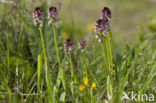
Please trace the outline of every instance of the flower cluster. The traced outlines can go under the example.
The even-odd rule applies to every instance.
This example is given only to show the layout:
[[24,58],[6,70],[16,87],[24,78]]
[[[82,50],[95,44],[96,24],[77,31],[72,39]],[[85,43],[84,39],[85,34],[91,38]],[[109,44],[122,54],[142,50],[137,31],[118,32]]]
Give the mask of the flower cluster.
[[85,77],[83,79],[84,84],[87,85],[88,85],[88,79],[89,78]]
[[98,19],[96,22],[95,27],[95,31],[98,32],[102,33],[104,36],[106,33],[106,31],[107,33],[109,29],[109,25],[110,23],[107,18],[102,18],[104,19]]
[[86,40],[81,40],[79,41],[78,42],[78,48],[81,49],[81,52],[84,52],[84,49],[86,45]]
[[36,8],[35,9],[33,13],[34,24],[39,26],[42,27],[43,25],[43,11],[39,8],[38,7]]
[[112,14],[110,9],[108,7],[104,7],[101,12],[101,19],[102,19],[106,17],[108,18],[112,18]]
[[91,86],[92,89],[96,88],[96,83],[94,81]]
[[83,78],[83,83],[86,85],[84,86],[85,85],[80,84],[79,86],[79,90],[82,91],[84,90],[85,86],[89,86],[91,86],[89,87],[93,89],[96,88],[96,83],[94,82],[93,81],[91,85],[89,85],[89,82],[87,77],[86,77]]
[[[65,40],[64,45],[64,50],[68,53],[70,53],[72,49],[74,44],[71,39],[70,40],[69,38]],[[84,52],[84,49],[86,45],[86,40],[79,40],[77,44],[78,44],[78,48],[81,49],[81,52]]]
[[54,20],[57,18],[58,14],[56,7],[51,7],[50,9],[49,7],[48,14],[49,23],[50,25],[53,21]]
[[[43,11],[38,7],[36,8],[35,9],[33,13],[34,24],[39,26],[42,27],[43,25]],[[57,18],[58,14],[56,7],[50,7],[48,10],[48,15],[49,23],[50,25],[53,21],[54,20]]]
[[73,44],[72,40],[68,38],[68,39],[65,40],[64,45],[64,50],[68,53],[70,53],[71,49],[72,51]]
[[101,18],[96,21],[95,25],[94,30],[96,33],[95,37],[97,38],[100,43],[102,41],[102,37],[104,37],[105,36],[108,31],[109,33],[110,27],[110,23],[109,19],[112,17],[111,12],[111,11],[108,7],[104,7],[102,11],[101,12]]

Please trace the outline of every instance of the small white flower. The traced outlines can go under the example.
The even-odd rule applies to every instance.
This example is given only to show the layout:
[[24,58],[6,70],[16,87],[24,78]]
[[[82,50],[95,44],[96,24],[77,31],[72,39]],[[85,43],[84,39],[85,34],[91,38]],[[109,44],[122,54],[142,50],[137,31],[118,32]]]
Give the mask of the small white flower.
[[100,39],[98,39],[99,43],[101,43],[103,41]]
[[98,38],[100,36],[97,34],[96,33],[95,38]]

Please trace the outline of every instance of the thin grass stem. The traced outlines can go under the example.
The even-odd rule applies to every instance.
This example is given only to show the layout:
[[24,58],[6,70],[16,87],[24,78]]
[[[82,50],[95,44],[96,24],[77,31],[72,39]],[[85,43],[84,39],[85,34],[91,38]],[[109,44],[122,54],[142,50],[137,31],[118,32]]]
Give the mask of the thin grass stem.
[[8,66],[7,64],[8,70],[8,75],[10,72],[10,52],[9,43],[9,39],[8,26],[7,29],[7,62]]
[[12,96],[11,91],[9,87],[7,87],[7,89],[9,96],[9,102],[12,103]]

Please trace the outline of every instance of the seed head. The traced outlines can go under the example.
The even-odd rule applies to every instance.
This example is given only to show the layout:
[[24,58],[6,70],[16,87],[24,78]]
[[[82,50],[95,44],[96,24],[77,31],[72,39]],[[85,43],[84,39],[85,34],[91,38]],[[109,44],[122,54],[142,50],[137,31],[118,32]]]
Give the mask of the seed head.
[[64,48],[67,53],[70,53],[71,49],[72,51],[73,44],[72,40],[68,38],[68,39],[65,40],[64,44]]
[[50,9],[49,7],[48,14],[49,24],[52,23],[53,20],[57,18],[58,14],[56,7],[51,7]]
[[42,27],[43,25],[43,11],[38,7],[36,8],[35,9],[33,13],[34,24],[39,26]]
[[83,52],[86,45],[86,40],[82,40],[78,41],[78,48],[82,50],[80,51]]
[[106,18],[104,17],[112,18],[112,14],[110,8],[106,7],[104,7],[101,12],[101,19]]

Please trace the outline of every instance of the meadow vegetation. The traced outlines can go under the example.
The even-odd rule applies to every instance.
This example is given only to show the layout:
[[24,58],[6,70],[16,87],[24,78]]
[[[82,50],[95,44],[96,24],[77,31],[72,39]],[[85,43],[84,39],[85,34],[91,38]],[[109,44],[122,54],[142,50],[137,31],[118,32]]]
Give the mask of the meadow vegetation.
[[150,100],[146,101],[146,99],[133,101],[124,99],[122,99],[123,95],[123,91],[126,93],[133,91],[135,93],[140,95],[145,94],[151,94],[155,96],[153,103],[156,102],[156,15],[154,11],[156,3],[155,0],[119,0],[115,1],[111,0],[110,1],[92,0],[71,0],[61,1],[63,0],[53,1],[47,0],[38,2],[32,0],[28,1],[24,0],[6,1],[1,0],[0,3],[0,78],[0,103],[132,103],[139,102],[150,103]]

